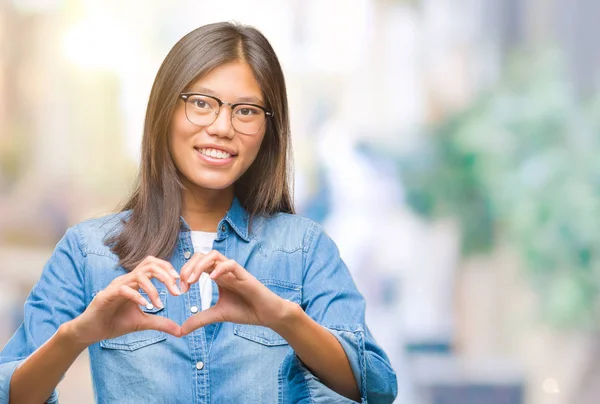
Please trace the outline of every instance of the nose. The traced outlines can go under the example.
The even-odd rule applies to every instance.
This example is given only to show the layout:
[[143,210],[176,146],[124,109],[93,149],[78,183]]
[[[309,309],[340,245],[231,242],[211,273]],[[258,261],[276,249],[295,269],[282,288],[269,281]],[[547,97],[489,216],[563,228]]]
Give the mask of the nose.
[[232,122],[231,109],[224,105],[220,109],[214,122],[206,127],[207,133],[221,137],[226,137],[231,138],[234,136],[235,132],[232,126]]

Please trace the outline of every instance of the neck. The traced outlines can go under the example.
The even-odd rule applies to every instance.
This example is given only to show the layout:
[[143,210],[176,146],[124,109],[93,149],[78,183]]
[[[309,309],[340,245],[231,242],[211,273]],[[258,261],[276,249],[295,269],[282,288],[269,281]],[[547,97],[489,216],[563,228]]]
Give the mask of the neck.
[[189,186],[182,192],[182,202],[183,216],[192,231],[216,232],[219,223],[231,206],[234,196],[233,187],[221,190],[195,189]]

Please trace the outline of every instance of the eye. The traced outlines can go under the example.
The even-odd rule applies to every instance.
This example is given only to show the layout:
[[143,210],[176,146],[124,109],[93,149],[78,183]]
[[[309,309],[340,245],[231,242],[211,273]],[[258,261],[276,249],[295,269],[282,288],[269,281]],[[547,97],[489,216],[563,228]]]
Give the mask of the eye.
[[194,99],[190,101],[192,102],[192,103],[196,108],[203,109],[208,108],[208,106],[207,102],[201,99]]
[[256,116],[261,114],[263,112],[260,109],[252,106],[239,106],[236,111],[236,115],[238,115],[246,117]]
[[192,108],[194,112],[199,113],[207,113],[218,108],[215,101],[212,99],[203,95],[191,95],[188,99],[188,104]]

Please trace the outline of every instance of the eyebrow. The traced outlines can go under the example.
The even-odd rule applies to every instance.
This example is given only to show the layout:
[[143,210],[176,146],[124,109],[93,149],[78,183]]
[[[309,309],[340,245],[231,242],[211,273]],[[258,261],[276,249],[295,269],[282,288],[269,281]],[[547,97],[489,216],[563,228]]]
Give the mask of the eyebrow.
[[[252,103],[262,105],[264,105],[264,103],[260,98],[253,96],[249,96],[245,97],[238,97],[235,102],[236,103]],[[192,92],[195,92],[213,96],[217,97],[217,93],[214,91],[208,88],[202,87],[196,87],[192,89]]]

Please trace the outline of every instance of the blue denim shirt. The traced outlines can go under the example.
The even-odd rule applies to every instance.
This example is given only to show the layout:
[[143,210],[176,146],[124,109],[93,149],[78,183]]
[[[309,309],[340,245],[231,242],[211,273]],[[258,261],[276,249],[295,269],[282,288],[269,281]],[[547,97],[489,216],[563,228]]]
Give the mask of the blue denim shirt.
[[[218,323],[203,327],[182,338],[176,338],[159,331],[142,331],[99,342],[89,347],[89,352],[95,397],[98,403],[140,404],[159,403],[340,403],[352,402],[328,388],[304,366],[284,339],[269,328],[231,323]],[[299,304],[311,318],[327,328],[338,340],[347,354],[364,403],[388,403],[393,401],[397,391],[396,376],[386,355],[374,340],[365,323],[365,301],[358,291],[334,243],[317,223],[296,215],[280,214],[270,218],[253,219],[250,228],[246,212],[237,199],[220,223],[213,248],[239,263],[276,294]],[[118,257],[103,244],[104,237],[119,226],[128,213],[124,212],[97,219],[88,220],[68,229],[44,268],[40,278],[25,302],[24,321],[0,354],[0,404],[8,404],[10,379],[16,367],[29,355],[53,335],[61,324],[78,316],[84,311],[97,292],[102,290],[115,278],[127,272],[118,265]],[[180,324],[193,315],[191,307],[201,308],[200,290],[196,282],[185,295],[174,297],[157,279],[151,279],[159,292],[165,308],[141,309],[153,315],[165,316]],[[182,218],[178,244],[169,260],[178,272],[194,250],[188,226]],[[212,305],[218,298],[218,288],[213,284]],[[59,394],[55,391],[47,402],[56,404]]]

